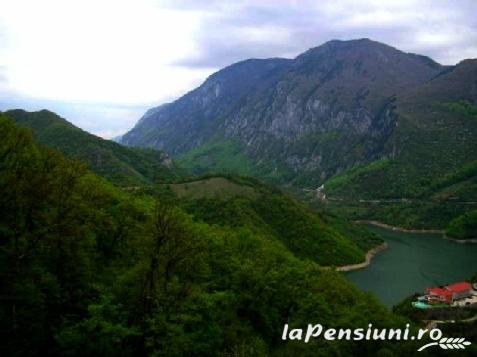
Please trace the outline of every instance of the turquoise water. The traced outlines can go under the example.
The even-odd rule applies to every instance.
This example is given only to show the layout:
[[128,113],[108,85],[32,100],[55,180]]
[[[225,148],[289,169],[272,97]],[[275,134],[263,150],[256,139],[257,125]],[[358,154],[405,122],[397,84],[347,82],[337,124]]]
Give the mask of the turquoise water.
[[382,236],[389,245],[388,249],[374,257],[370,266],[364,269],[346,273],[346,277],[360,289],[371,292],[379,298],[389,308],[415,292],[422,293],[426,287],[441,285],[468,278],[477,273],[477,244],[461,244],[443,239],[441,235],[433,234],[419,234],[398,232],[377,227],[370,227],[371,230]]

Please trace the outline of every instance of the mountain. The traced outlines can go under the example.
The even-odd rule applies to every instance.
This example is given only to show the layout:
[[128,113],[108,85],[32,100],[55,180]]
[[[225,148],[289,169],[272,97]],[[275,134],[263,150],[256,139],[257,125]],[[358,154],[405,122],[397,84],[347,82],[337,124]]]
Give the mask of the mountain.
[[47,110],[35,112],[29,112],[22,110],[12,110],[4,113],[9,117],[13,119],[17,124],[27,127],[33,131],[35,138],[39,143],[61,151],[69,157],[78,159],[88,164],[92,170],[115,183],[127,186],[132,186],[151,183],[176,176],[176,168],[169,156],[163,152],[151,149],[129,148],[112,141],[106,140],[82,130],[56,114]]
[[199,172],[209,170],[235,172],[257,175],[272,181],[300,186],[312,186],[320,184],[328,178],[358,163],[365,163],[381,157],[385,144],[395,128],[394,106],[397,95],[428,81],[447,68],[426,57],[405,53],[386,45],[366,39],[347,41],[330,41],[321,46],[313,48],[293,59],[254,59],[236,63],[213,74],[199,87],[173,102],[153,109],[144,115],[134,128],[123,136],[122,143],[132,146],[152,147],[166,150],[186,166]]

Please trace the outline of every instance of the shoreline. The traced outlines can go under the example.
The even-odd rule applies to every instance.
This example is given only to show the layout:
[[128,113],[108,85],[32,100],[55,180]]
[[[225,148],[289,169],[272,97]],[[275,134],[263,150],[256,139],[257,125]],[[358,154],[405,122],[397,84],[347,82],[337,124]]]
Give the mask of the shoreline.
[[445,230],[429,229],[410,229],[402,227],[397,226],[393,226],[388,224],[373,220],[357,220],[354,222],[362,224],[368,224],[387,229],[406,233],[410,233],[427,234],[427,233],[434,234],[445,234]]
[[443,234],[443,239],[449,240],[460,244],[473,244],[477,243],[477,238],[463,239],[458,239],[448,236],[445,234]]
[[395,226],[390,225],[385,223],[373,220],[357,220],[354,222],[361,224],[367,224],[382,228],[405,233],[426,234],[441,234],[443,239],[449,240],[461,244],[473,244],[477,243],[477,238],[465,239],[457,239],[446,235],[444,230],[430,229],[408,229],[403,227]]
[[[459,244],[473,244],[477,243],[477,238],[462,240],[457,239],[447,236],[443,230],[427,229],[409,229],[401,227],[389,225],[378,221],[370,220],[357,220],[354,222],[361,224],[368,224],[382,228],[406,233],[431,234],[441,234],[443,239],[449,240]],[[371,249],[367,252],[365,257],[365,261],[361,263],[351,264],[335,267],[336,270],[340,272],[348,272],[363,269],[368,267],[371,263],[373,258],[379,253],[389,248],[389,244],[385,242]],[[322,268],[326,269],[330,269],[333,267],[327,266]]]
[[380,252],[381,252],[385,250],[389,247],[388,243],[385,242],[371,249],[366,253],[365,260],[364,262],[355,264],[351,264],[342,266],[336,268],[337,271],[343,272],[347,272],[362,269],[367,267],[371,264],[372,258]]

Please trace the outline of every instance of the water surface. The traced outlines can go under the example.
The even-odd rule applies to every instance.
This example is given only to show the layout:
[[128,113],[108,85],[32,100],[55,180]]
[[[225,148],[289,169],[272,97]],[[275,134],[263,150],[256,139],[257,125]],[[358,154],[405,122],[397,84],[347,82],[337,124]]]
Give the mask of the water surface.
[[441,235],[435,234],[427,234],[405,233],[373,226],[369,228],[383,237],[389,246],[387,250],[383,251],[373,258],[371,265],[367,268],[346,273],[346,277],[361,289],[375,294],[389,308],[415,292],[423,292],[426,287],[441,285],[469,278],[477,272],[477,244],[461,244],[443,239]]

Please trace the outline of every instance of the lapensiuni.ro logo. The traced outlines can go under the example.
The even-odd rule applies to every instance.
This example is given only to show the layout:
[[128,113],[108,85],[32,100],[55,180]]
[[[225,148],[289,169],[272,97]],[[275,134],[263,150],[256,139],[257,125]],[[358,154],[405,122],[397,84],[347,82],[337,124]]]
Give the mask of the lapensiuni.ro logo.
[[420,351],[433,346],[438,346],[442,349],[457,350],[466,348],[472,342],[466,341],[464,337],[450,338],[443,337],[442,331],[437,328],[429,329],[419,329],[416,335],[410,333],[409,323],[404,329],[398,328],[395,329],[391,328],[373,328],[373,324],[369,324],[367,328],[343,329],[333,329],[335,328],[324,329],[322,325],[318,324],[314,325],[308,324],[307,328],[298,328],[290,329],[288,324],[285,323],[282,334],[282,340],[303,340],[306,344],[313,338],[318,338],[321,336],[327,341],[342,340],[356,341],[367,340],[378,340],[389,341],[394,340],[398,341],[415,340],[420,340],[427,337],[434,342],[427,343],[417,350]]

